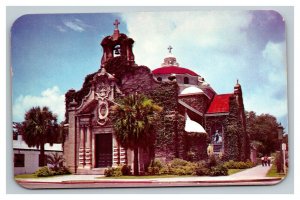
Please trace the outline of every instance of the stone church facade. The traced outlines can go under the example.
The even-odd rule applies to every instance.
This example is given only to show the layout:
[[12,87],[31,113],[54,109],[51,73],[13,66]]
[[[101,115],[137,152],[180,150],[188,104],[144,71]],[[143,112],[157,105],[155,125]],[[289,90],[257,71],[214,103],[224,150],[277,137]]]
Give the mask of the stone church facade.
[[[116,20],[113,34],[104,38],[101,43],[103,50],[100,69],[95,73],[87,75],[82,88],[78,91],[71,89],[66,94],[66,126],[68,131],[64,145],[64,155],[67,167],[75,174],[103,174],[106,168],[124,164],[133,166],[133,151],[121,146],[114,134],[113,122],[110,117],[111,107],[115,104],[117,99],[127,95],[137,93],[145,95],[163,108],[156,125],[155,136],[147,148],[140,149],[139,154],[140,171],[145,171],[150,162],[155,158],[161,159],[166,161],[178,158],[195,161],[207,158],[207,146],[211,144],[214,154],[224,157],[224,159],[245,160],[249,158],[249,152],[248,137],[246,133],[243,99],[241,85],[237,83],[232,93],[224,94],[217,94],[205,80],[205,79],[196,73],[186,68],[180,67],[171,51],[172,47],[168,48],[169,52],[160,67],[152,71],[147,66],[139,66],[135,63],[133,51],[134,40],[118,31],[118,21]],[[236,127],[233,132],[229,127]]]

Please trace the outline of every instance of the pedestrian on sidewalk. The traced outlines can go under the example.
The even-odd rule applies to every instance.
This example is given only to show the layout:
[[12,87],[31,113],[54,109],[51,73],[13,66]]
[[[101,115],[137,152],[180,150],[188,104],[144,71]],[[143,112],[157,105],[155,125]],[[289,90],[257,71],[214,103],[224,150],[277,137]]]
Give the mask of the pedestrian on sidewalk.
[[268,162],[268,156],[266,154],[264,157],[264,166],[267,166]]
[[261,162],[263,167],[265,165],[264,161],[264,157],[261,157]]

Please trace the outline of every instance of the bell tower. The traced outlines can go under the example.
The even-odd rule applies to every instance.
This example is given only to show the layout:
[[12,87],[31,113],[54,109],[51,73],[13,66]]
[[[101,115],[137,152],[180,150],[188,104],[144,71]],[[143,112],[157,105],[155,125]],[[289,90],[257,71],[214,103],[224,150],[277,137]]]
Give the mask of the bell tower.
[[102,40],[101,45],[103,49],[103,55],[101,61],[101,68],[105,67],[106,62],[112,58],[121,56],[129,62],[129,64],[134,64],[134,55],[132,51],[132,49],[134,41],[133,39],[128,37],[124,34],[119,32],[119,28],[118,27],[120,23],[117,18],[113,24],[115,27],[114,26],[114,31],[112,35],[106,37]]

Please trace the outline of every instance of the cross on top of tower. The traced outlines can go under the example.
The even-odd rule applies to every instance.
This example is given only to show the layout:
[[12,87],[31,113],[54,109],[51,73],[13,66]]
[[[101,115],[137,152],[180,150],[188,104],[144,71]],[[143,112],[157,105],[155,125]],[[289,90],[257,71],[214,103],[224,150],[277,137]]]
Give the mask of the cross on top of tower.
[[118,30],[118,26],[120,23],[118,20],[117,18],[113,24],[114,26],[115,24],[115,30]]
[[167,49],[169,50],[169,52],[170,54],[173,48],[170,44]]

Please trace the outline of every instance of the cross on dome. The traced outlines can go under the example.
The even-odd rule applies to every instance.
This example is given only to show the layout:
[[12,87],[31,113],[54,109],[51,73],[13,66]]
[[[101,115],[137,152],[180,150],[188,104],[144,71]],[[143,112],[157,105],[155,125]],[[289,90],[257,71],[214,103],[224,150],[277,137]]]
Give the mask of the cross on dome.
[[113,24],[114,26],[115,24],[115,30],[118,30],[118,26],[120,23],[118,20],[117,18]]
[[179,65],[176,60],[176,56],[175,58],[172,54],[172,50],[173,48],[170,44],[167,49],[168,49],[169,54],[164,58],[164,61],[161,66],[165,67],[166,66],[179,66]]
[[168,49],[170,54],[171,54],[171,52],[173,48],[170,44],[167,49]]

